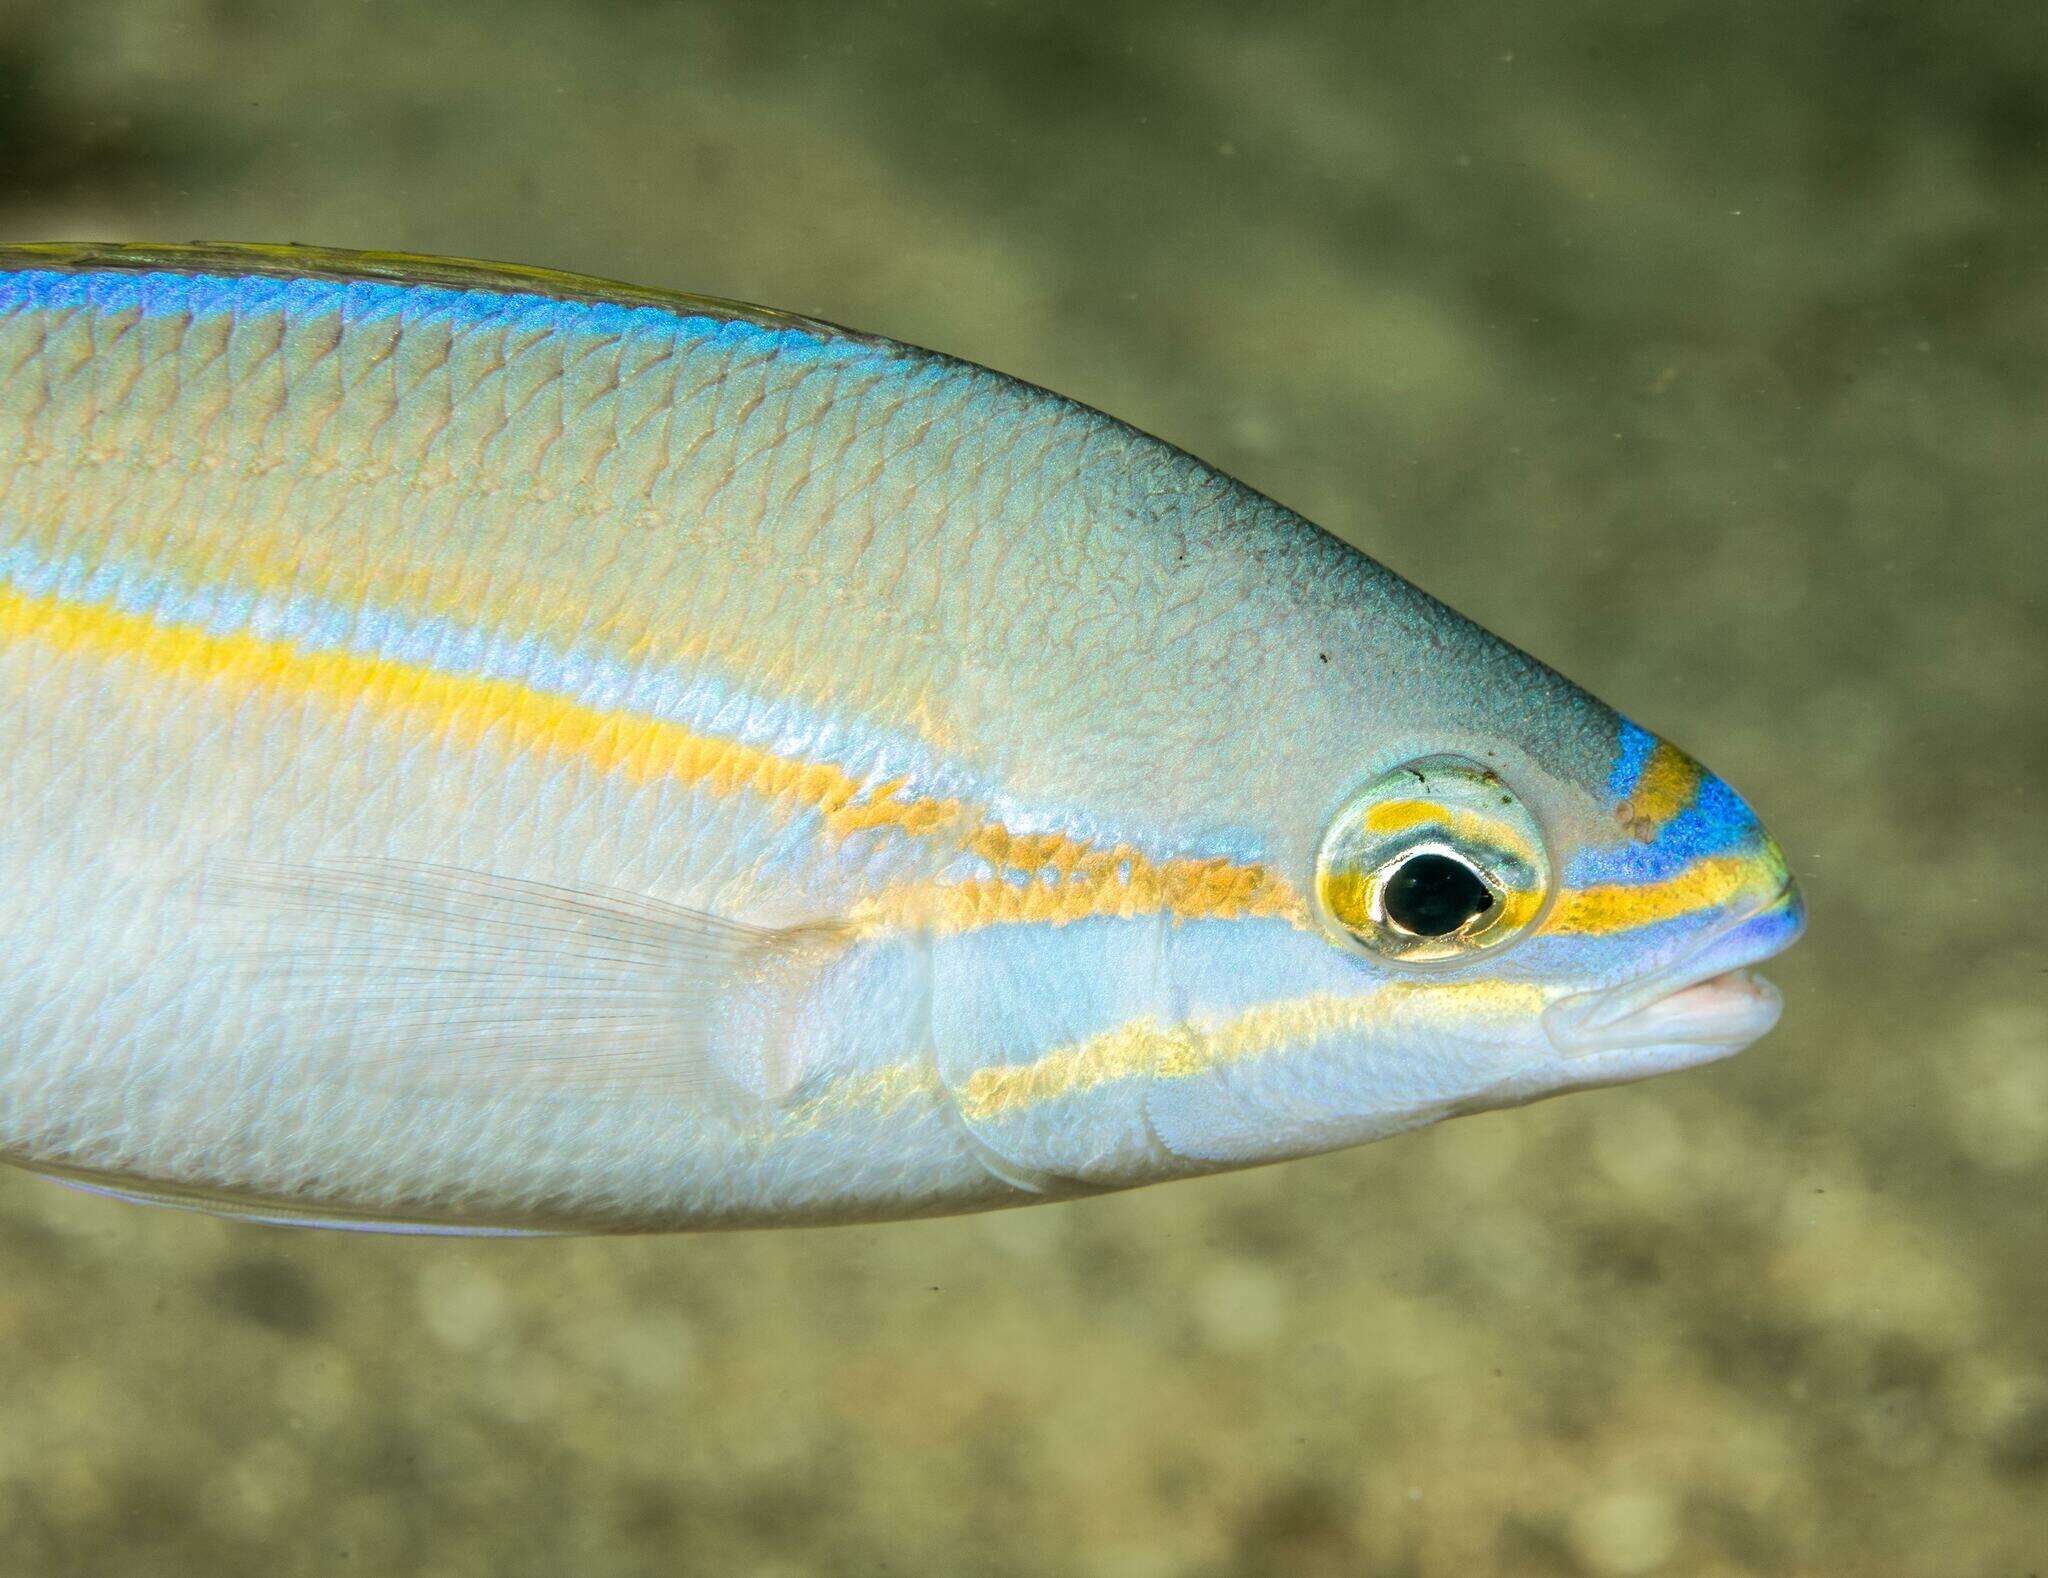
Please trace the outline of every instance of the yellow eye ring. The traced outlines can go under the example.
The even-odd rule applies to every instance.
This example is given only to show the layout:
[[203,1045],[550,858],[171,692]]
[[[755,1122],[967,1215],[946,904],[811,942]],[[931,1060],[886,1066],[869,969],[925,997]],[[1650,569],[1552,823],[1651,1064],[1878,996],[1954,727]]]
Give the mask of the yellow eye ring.
[[1432,756],[1404,764],[1371,780],[1339,810],[1325,835],[1317,862],[1316,891],[1326,924],[1352,944],[1383,960],[1422,964],[1456,961],[1498,948],[1524,932],[1543,907],[1551,886],[1551,862],[1534,816],[1493,770],[1464,757]]

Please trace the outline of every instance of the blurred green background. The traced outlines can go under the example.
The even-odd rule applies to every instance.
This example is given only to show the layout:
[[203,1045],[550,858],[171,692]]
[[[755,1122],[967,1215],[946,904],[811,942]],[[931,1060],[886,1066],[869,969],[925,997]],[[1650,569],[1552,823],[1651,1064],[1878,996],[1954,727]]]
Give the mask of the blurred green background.
[[2048,758],[2048,12],[1999,0],[1909,3],[864,4],[0,0],[0,237],[298,240],[503,257],[777,304],[953,351],[1076,395],[1186,446],[1326,524],[1709,760],[1760,806],[1810,895],[1812,935],[1773,971],[1791,1004],[1780,1031],[1732,1065],[1451,1125],[1357,1153],[1068,1207],[914,1226],[646,1241],[451,1245],[271,1231],[75,1198],[22,1175],[0,1176],[0,1570],[10,1574],[1074,1574],[1078,1575],[2025,1574],[2048,1565],[2048,836],[2041,785]]

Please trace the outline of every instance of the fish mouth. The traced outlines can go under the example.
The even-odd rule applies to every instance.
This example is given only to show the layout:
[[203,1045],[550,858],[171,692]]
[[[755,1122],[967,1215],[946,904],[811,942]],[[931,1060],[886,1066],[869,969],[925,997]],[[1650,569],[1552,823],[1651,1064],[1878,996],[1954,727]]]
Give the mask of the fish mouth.
[[1561,1000],[1544,1012],[1544,1027],[1554,1048],[1600,1084],[1712,1061],[1740,1051],[1774,1027],[1784,1006],[1779,991],[1750,967],[1788,948],[1804,929],[1804,909],[1796,888],[1789,879],[1772,899],[1719,928],[1705,943],[1642,980]]

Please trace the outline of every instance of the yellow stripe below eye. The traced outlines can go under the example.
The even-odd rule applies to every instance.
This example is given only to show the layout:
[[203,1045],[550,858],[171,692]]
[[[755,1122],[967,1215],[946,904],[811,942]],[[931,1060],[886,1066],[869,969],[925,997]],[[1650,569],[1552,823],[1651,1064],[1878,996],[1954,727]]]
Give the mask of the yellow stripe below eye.
[[1384,1024],[1409,1008],[1436,1014],[1529,1016],[1541,1011],[1545,1000],[1542,988],[1491,981],[1390,983],[1367,995],[1314,994],[1260,1004],[1224,1021],[1166,1024],[1148,1016],[1046,1052],[1028,1063],[983,1067],[970,1076],[956,1095],[961,1112],[972,1122],[1006,1117],[1048,1101],[1086,1092],[1108,1082],[1135,1077],[1182,1078],[1341,1034],[1357,1033]]
[[0,589],[0,640],[23,641],[97,660],[131,662],[182,681],[327,707],[338,714],[363,708],[439,739],[581,760],[641,783],[664,779],[722,795],[752,792],[769,799],[818,810],[833,837],[880,828],[911,837],[949,837],[998,869],[1027,874],[1031,881],[923,884],[876,902],[870,922],[963,929],[1012,920],[1062,922],[1099,914],[1126,915],[1161,911],[1180,916],[1282,915],[1306,920],[1305,906],[1289,886],[1264,866],[1220,859],[1151,859],[1125,846],[1105,848],[1059,834],[1019,835],[956,799],[906,795],[902,779],[869,786],[832,764],[779,754],[656,719],[599,709],[505,680],[458,674],[357,652],[305,649],[287,641],[159,623],[143,614]]

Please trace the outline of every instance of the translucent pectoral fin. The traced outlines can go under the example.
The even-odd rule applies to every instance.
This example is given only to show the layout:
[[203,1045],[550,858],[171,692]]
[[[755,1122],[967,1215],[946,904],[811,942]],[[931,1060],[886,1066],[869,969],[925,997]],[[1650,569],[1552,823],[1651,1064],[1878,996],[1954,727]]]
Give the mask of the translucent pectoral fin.
[[303,1052],[309,1069],[417,1085],[542,1083],[657,1085],[705,1107],[740,1112],[789,1098],[805,1073],[785,1032],[795,999],[845,937],[837,922],[764,929],[630,893],[550,884],[439,865],[368,858],[310,865],[221,864],[204,872],[196,922],[214,930],[226,971],[278,1043]]

